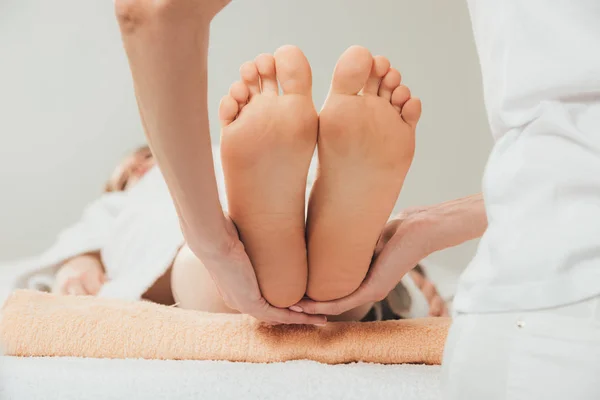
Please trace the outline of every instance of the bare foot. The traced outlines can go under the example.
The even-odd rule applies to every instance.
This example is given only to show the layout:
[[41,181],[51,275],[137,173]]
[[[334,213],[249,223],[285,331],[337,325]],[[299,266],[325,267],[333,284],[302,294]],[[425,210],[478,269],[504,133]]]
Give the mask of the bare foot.
[[[308,273],[305,237],[305,190],[308,170],[316,143],[318,124],[318,119],[312,99],[312,78],[309,64],[303,53],[297,47],[285,46],[275,52],[274,56],[265,54],[259,55],[254,62],[245,63],[240,70],[242,81],[232,84],[229,95],[222,99],[219,115],[223,126],[221,148],[230,215],[239,230],[240,236],[255,269],[262,294],[268,302],[277,307],[288,307],[300,300],[305,293]],[[278,81],[283,93],[279,96]]]
[[373,57],[367,49],[355,46],[348,49],[341,57],[335,69],[329,96],[321,112],[318,145],[319,169],[309,202],[307,226],[309,273],[307,294],[314,300],[327,301],[344,297],[357,289],[367,273],[377,241],[398,197],[413,158],[415,143],[415,129],[421,113],[421,101],[412,97],[408,88],[400,84],[401,76],[384,57]]

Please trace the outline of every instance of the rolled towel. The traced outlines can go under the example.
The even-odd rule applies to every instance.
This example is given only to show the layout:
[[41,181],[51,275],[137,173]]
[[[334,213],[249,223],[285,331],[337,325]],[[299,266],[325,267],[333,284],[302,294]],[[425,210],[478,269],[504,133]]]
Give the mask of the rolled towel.
[[60,296],[24,290],[12,294],[4,305],[0,322],[0,339],[6,356],[45,356],[66,357],[168,359],[181,360],[222,360],[261,363],[306,359],[331,364],[362,362],[389,364],[413,363],[426,364],[440,364],[445,340],[451,320],[444,318],[431,318],[378,322],[351,322],[329,323],[324,327],[306,326],[267,326],[248,316],[228,314],[212,314],[163,306],[147,302],[133,302],[93,297]]

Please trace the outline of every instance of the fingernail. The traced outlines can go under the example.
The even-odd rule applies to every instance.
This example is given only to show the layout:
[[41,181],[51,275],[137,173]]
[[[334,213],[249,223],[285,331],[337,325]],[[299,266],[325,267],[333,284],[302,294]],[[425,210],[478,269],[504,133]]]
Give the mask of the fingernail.
[[289,307],[290,310],[296,312],[301,313],[305,311],[300,307],[295,305],[296,306],[293,306]]
[[315,326],[321,327],[325,327],[326,325],[326,323],[321,323],[319,324],[315,324]]

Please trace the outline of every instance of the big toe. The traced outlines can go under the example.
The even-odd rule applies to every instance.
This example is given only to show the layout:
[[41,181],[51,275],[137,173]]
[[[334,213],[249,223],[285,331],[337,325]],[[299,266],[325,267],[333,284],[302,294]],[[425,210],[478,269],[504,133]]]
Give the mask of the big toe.
[[284,94],[295,94],[310,95],[312,88],[312,74],[309,62],[303,52],[296,46],[287,45],[278,49],[274,55],[276,67],[277,75],[281,88]]
[[331,88],[332,93],[353,95],[357,94],[363,89],[368,79],[372,69],[374,61],[372,56],[368,49],[360,46],[352,46],[345,51],[339,59],[334,71]]

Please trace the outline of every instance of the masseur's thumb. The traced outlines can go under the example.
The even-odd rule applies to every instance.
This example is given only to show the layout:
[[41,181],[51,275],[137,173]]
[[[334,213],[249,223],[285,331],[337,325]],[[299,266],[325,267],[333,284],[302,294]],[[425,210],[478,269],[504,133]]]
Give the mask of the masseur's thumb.
[[317,302],[313,300],[305,298],[290,308],[292,311],[303,312],[307,314],[338,315],[355,308],[374,301],[371,297],[368,287],[363,284],[360,288],[350,295],[337,300],[324,302]]

